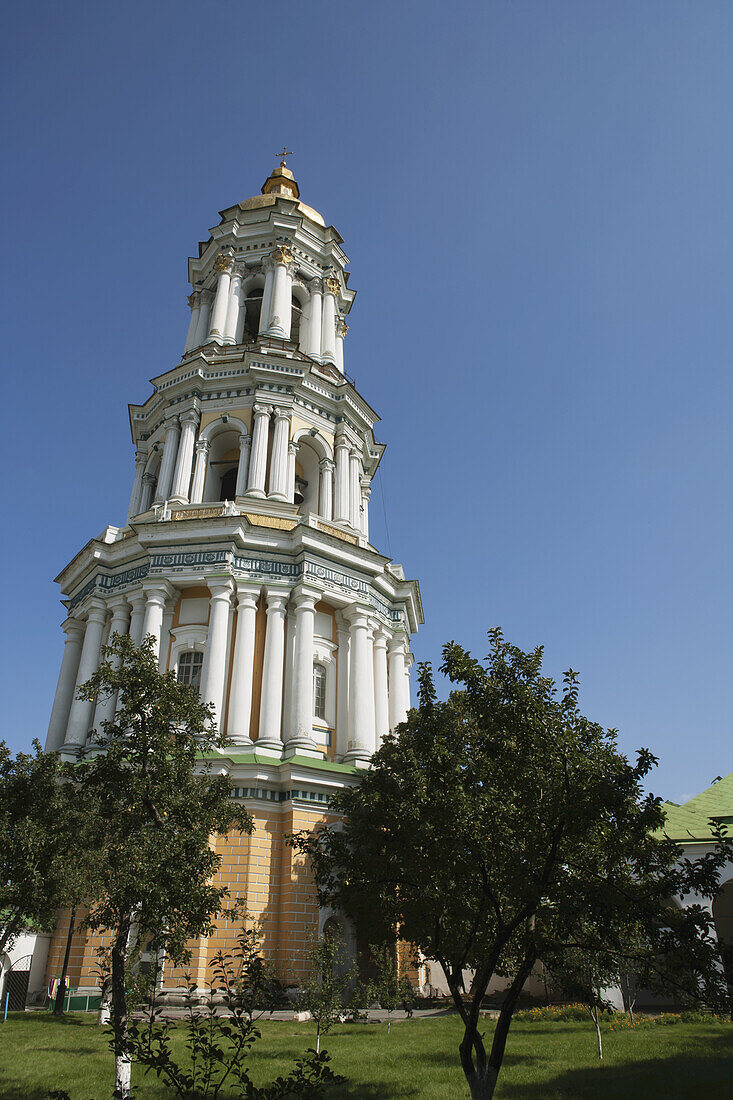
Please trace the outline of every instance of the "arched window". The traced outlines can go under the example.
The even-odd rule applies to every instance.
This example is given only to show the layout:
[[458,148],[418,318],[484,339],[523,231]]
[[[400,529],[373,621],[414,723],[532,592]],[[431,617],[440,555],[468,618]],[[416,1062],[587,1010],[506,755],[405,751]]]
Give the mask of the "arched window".
[[314,713],[315,717],[325,721],[326,715],[326,688],[327,676],[326,669],[322,664],[314,663],[313,677]]
[[237,466],[233,466],[224,473],[221,478],[221,485],[219,499],[223,501],[233,501],[235,497],[238,468]]
[[203,652],[196,650],[186,650],[179,655],[176,675],[179,682],[189,684],[198,690],[200,689],[201,676],[203,663]]
[[252,343],[256,341],[258,336],[260,326],[263,292],[263,288],[253,288],[248,292],[245,305],[245,321],[242,338],[243,343]]

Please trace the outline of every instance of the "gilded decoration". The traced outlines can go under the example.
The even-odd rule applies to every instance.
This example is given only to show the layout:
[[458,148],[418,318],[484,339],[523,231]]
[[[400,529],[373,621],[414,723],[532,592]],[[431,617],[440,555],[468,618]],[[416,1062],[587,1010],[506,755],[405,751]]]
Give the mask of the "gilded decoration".
[[338,528],[324,522],[318,521],[317,525],[318,529],[336,538],[354,545],[358,545],[359,541],[358,537],[347,533]]
[[291,262],[293,258],[293,254],[291,250],[285,246],[281,246],[274,251],[272,255],[275,262],[285,264]]
[[285,530],[291,530],[297,525],[298,520],[289,518],[263,515],[258,514],[244,513],[247,520],[254,526],[266,527]]
[[335,295],[339,294],[340,287],[339,280],[333,277],[325,279],[325,283],[327,291]]
[[214,271],[218,273],[228,270],[232,263],[232,258],[220,252],[217,256],[214,262]]
[[222,506],[220,503],[217,507],[202,509],[187,509],[173,510],[170,518],[174,521],[220,517],[222,514]]

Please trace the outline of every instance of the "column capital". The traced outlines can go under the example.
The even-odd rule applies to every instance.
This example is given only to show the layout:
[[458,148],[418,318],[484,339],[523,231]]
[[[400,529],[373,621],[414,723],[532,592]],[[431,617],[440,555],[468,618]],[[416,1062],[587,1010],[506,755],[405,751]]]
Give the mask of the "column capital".
[[284,611],[287,603],[289,591],[285,589],[265,586],[265,590],[267,605],[267,612],[268,616],[272,612]]
[[290,421],[292,417],[292,410],[290,407],[278,406],[273,406],[272,409],[275,421],[280,420],[285,420]]
[[229,576],[219,576],[210,576],[205,578],[207,586],[211,594],[211,600],[225,597],[229,600],[233,591],[233,579]]
[[251,446],[251,436],[246,434],[240,434],[238,439],[240,450]]
[[342,613],[351,626],[362,626],[368,629],[368,621],[371,610],[372,609],[364,605],[354,603],[345,608]]
[[259,598],[261,590],[261,585],[250,582],[237,581],[235,585],[235,592],[238,609],[250,607],[256,608]]
[[123,594],[118,594],[110,597],[107,601],[107,607],[113,614],[117,611],[125,609],[129,606],[129,601],[127,595]]
[[87,615],[86,613],[87,622],[99,622],[103,623],[106,619],[107,615],[107,605],[105,601],[99,597],[93,597],[87,607]]
[[306,609],[307,610],[314,610],[316,604],[322,597],[322,593],[320,589],[303,584],[299,584],[293,589],[291,594],[295,605],[296,610]]
[[388,647],[390,653],[397,651],[402,651],[404,655],[406,650],[407,640],[406,632],[402,631],[397,631],[389,638]]
[[383,649],[386,651],[388,643],[388,637],[386,629],[379,619],[373,620],[374,644],[375,648]]
[[70,615],[62,624],[61,628],[67,636],[67,640],[71,640],[75,634],[79,639],[83,636],[85,625],[83,621]]
[[173,413],[165,417],[164,422],[164,428],[166,433],[172,430],[180,431],[179,415],[177,413]]
[[299,450],[300,444],[292,440],[290,440],[288,444],[288,454],[293,456],[297,455]]
[[326,293],[331,294],[335,296],[339,294],[340,290],[340,284],[338,279],[332,276],[325,279],[325,287]]
[[234,258],[232,255],[225,252],[219,252],[214,260],[213,269],[217,274],[228,271],[229,271],[234,262]]
[[129,595],[129,602],[134,614],[136,610],[142,610],[147,601],[147,597],[145,591],[137,591]]
[[319,462],[319,470],[329,472],[334,470],[335,464],[333,460],[327,457],[324,457]]
[[141,445],[136,449],[136,453],[135,457],[136,467],[144,466],[147,460],[148,456],[148,450]]
[[193,310],[196,306],[198,297],[196,293],[197,292],[193,292],[187,296],[187,303],[189,307]]
[[345,433],[337,433],[334,444],[336,449],[343,448],[350,450],[352,446],[348,438]]
[[283,245],[275,249],[271,255],[275,264],[281,264],[285,267],[293,261],[293,253],[289,247]]
[[204,456],[208,454],[211,445],[209,439],[199,439],[195,445],[197,453],[203,454]]
[[253,414],[257,416],[267,415],[269,416],[273,410],[273,406],[257,402],[252,405]]
[[322,294],[323,290],[323,280],[317,277],[313,277],[308,284],[308,289],[311,294]]
[[192,424],[196,427],[198,425],[200,418],[199,410],[195,408],[191,408],[180,415],[180,421],[181,425],[186,424]]
[[165,579],[160,579],[144,581],[142,586],[147,602],[155,602],[163,604],[177,592],[173,585]]

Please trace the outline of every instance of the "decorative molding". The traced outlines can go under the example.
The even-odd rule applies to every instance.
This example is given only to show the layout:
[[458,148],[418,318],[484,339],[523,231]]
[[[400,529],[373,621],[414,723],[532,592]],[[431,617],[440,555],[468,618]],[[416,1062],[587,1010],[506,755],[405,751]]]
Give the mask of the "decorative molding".
[[[358,545],[359,541],[358,537],[345,532],[338,528],[322,521],[317,521],[317,528],[323,532],[353,545]],[[331,462],[331,469],[335,464]],[[324,462],[331,460],[321,460]],[[328,467],[323,467],[327,469]]]
[[170,519],[175,521],[210,518],[219,517],[222,515],[222,503],[216,507],[199,509],[178,509],[171,512]]
[[266,527],[291,531],[298,524],[299,520],[295,519],[249,513],[244,512],[244,517],[254,526]]

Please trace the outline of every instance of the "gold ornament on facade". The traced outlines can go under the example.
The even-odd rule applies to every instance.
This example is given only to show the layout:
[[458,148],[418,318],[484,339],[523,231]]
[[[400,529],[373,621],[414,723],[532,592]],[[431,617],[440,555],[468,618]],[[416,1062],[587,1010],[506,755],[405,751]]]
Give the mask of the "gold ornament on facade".
[[232,258],[221,253],[217,255],[217,256],[214,262],[214,272],[219,273],[228,270],[232,263]]
[[271,516],[249,513],[244,514],[249,523],[255,526],[286,530],[291,530],[297,525],[298,521],[294,519],[290,519],[282,517]]
[[338,279],[332,277],[328,277],[325,281],[327,291],[335,295],[339,294],[340,286]]
[[288,263],[292,261],[293,257],[292,251],[288,248],[284,246],[280,246],[273,253],[273,258],[276,263]]
[[193,309],[195,302],[195,293],[191,293],[187,298],[187,302],[190,308]]

